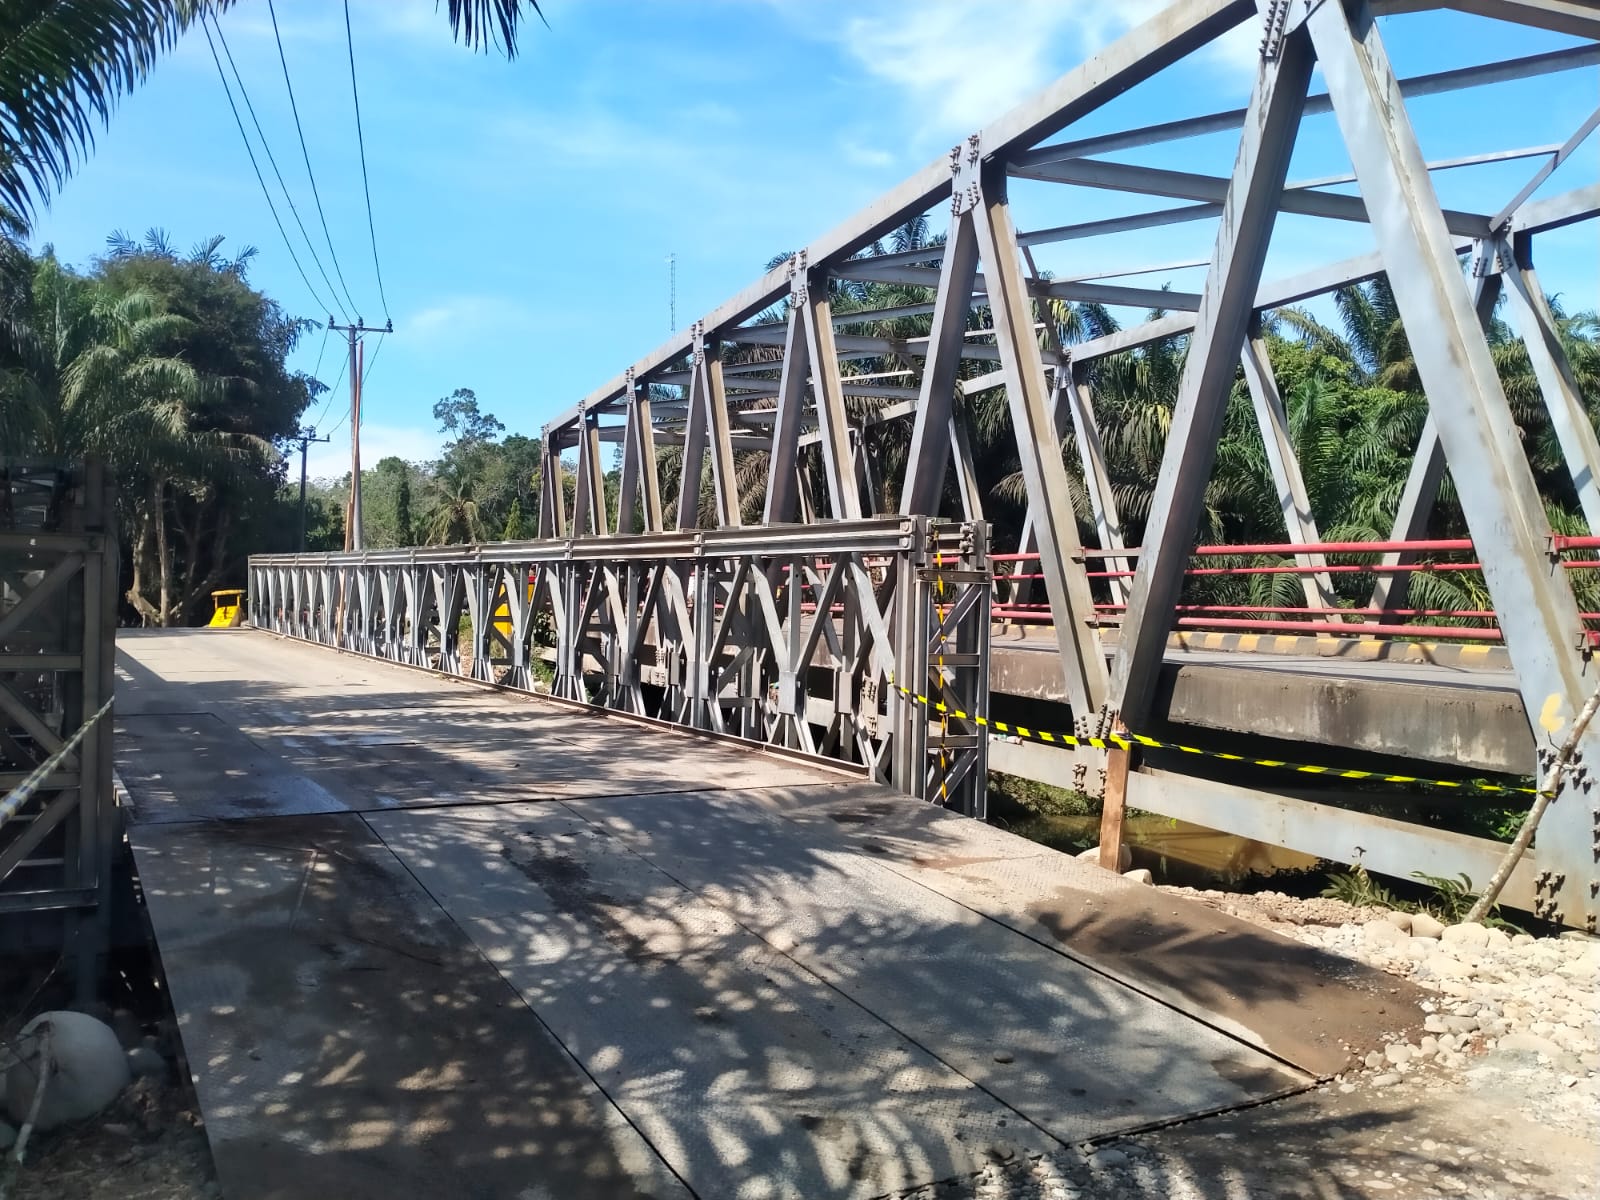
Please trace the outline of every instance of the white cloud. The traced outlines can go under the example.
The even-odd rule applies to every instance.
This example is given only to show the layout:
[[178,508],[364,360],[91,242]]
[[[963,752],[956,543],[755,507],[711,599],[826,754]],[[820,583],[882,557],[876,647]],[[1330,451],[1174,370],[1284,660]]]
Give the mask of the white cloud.
[[840,151],[845,161],[853,165],[874,169],[892,166],[896,160],[896,156],[886,150],[870,147],[848,139],[841,143]]
[[[927,117],[918,139],[957,137],[978,128],[1167,6],[1168,0],[925,0],[912,9],[897,1],[865,4],[843,19],[839,5],[806,0],[773,0],[791,20],[819,40],[833,42],[871,76],[895,87]],[[1249,21],[1202,52],[1232,70],[1255,68],[1259,32],[1256,21]]]
[[412,335],[418,340],[438,339],[447,335],[452,341],[459,342],[463,329],[480,335],[487,330],[501,330],[509,328],[525,328],[535,320],[535,314],[518,301],[487,293],[446,296],[407,317],[397,320],[396,331]]
[[[418,428],[364,422],[362,428],[361,451],[364,470],[373,468],[383,458],[394,456],[413,463],[435,460],[441,451],[440,435],[436,432]],[[337,480],[348,474],[350,467],[350,449],[349,426],[345,424],[335,431],[331,442],[312,445],[307,456],[307,470],[309,478],[323,480]],[[290,462],[290,475],[295,476],[298,470],[298,462]]]

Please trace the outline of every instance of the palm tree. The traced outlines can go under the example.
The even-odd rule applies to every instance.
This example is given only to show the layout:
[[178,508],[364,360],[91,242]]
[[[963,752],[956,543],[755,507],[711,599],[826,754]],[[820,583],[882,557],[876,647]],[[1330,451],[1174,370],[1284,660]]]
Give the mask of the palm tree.
[[485,522],[477,492],[478,481],[468,466],[460,461],[447,459],[441,462],[438,472],[428,480],[433,506],[427,518],[425,542],[430,545],[448,545],[480,542],[486,540]]
[[[268,450],[259,440],[191,429],[190,414],[216,383],[164,350],[189,326],[184,318],[165,312],[143,291],[119,294],[64,269],[48,255],[37,266],[25,308],[14,325],[13,359],[0,377],[0,396],[6,416],[0,430],[4,452],[66,463],[94,456],[106,462],[118,478],[123,524],[131,530],[133,579],[127,598],[149,623],[167,625],[177,619],[190,598],[174,594],[174,558],[167,536],[167,509],[174,490],[196,494],[228,476],[233,460]],[[157,597],[154,603],[145,595],[153,565]]]
[[[61,186],[77,161],[92,148],[95,125],[106,125],[118,100],[146,78],[159,58],[192,23],[233,6],[235,0],[0,0],[0,232],[19,236],[39,202]],[[536,0],[448,0],[448,18],[454,35],[474,50],[497,48],[509,58],[515,56],[520,22],[526,10],[543,18]]]

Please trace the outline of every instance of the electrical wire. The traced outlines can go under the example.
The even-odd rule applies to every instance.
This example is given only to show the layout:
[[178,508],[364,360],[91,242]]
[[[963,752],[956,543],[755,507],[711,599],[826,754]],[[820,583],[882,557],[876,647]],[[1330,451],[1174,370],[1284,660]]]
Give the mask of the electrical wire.
[[336,378],[335,382],[328,390],[328,397],[315,425],[319,427],[338,393],[338,389],[344,378],[348,365],[348,359]]
[[[257,116],[224,34],[215,14],[211,13],[210,18],[236,84],[276,180],[315,265],[342,316],[348,321],[350,315],[338,303],[338,292],[324,267],[294,203]],[[202,10],[202,25],[207,14]]]
[[[367,381],[383,345],[385,336],[384,332],[379,332],[378,341],[373,354],[364,364],[361,376],[361,387],[364,394]],[[318,426],[326,414],[338,392],[339,385],[343,380],[349,364],[347,360],[329,393],[329,397],[318,419]],[[350,417],[349,408],[328,436],[339,429]]]
[[346,411],[339,421],[329,432],[327,436],[331,437],[335,433],[339,431],[349,419],[350,415],[350,410],[347,405]]
[[364,146],[364,139],[353,49],[349,0],[344,0],[344,10],[347,38],[347,46],[360,161],[373,261],[379,294],[386,321],[390,319],[379,258]]
[[386,336],[383,332],[379,332],[377,345],[371,358],[367,359],[364,365],[361,377],[361,386],[364,394],[368,378],[380,352]]
[[335,272],[345,297],[351,308],[359,313],[359,308],[352,299],[333,245],[310,160],[300,119],[272,0],[268,0],[268,8],[284,78],[290,101],[292,114],[316,207]]
[[319,351],[316,363],[310,376],[314,379],[317,378],[331,333],[331,329],[328,325],[324,325],[324,336]]
[[305,271],[287,234],[260,169],[234,99],[209,29],[202,23],[202,28],[205,34],[232,112],[262,193],[292,261],[302,280],[320,309],[330,312],[331,308],[317,293]]

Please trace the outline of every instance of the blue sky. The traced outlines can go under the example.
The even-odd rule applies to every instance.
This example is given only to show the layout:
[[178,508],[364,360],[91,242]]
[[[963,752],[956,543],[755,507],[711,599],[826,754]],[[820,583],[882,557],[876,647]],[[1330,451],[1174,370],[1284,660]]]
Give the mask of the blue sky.
[[[512,430],[528,434],[668,336],[668,253],[677,254],[677,315],[680,328],[758,275],[770,256],[803,245],[1162,5],[1158,0],[608,0],[546,0],[550,28],[529,25],[514,63],[457,47],[432,0],[354,0],[355,45],[379,252],[395,334],[375,354],[367,385],[362,457],[431,458],[440,443],[430,412],[436,398],[466,386]],[[181,247],[214,233],[260,248],[250,278],[296,315],[326,319],[290,260],[251,170],[204,38],[195,30],[113,117],[90,159],[37,221],[35,241],[82,265],[101,252],[108,232],[164,227]],[[277,0],[279,21],[313,166],[344,277],[361,317],[382,322],[357,165],[342,11],[334,0]],[[1600,100],[1594,68],[1414,103],[1418,134],[1429,159],[1563,141]],[[1244,104],[1254,68],[1257,34],[1246,28],[1126,95],[1073,132],[1097,132]],[[221,22],[277,161],[326,266],[328,257],[308,188],[264,0],[244,0]],[[1389,52],[1402,76],[1562,47],[1571,40],[1450,13],[1386,20]],[[1072,242],[1041,255],[1040,266],[1067,276],[1110,265],[1183,263],[1209,255],[1210,226],[1177,226],[1102,245]],[[1600,247],[1591,227],[1548,235],[1538,243],[1543,282],[1572,310],[1600,307]],[[1279,225],[1267,274],[1280,275],[1371,248],[1364,226],[1286,217]],[[1019,182],[1013,192],[1019,227],[1033,228],[1128,211],[1126,201],[1083,189]],[[1446,204],[1493,212],[1539,164],[1522,161],[1436,175]],[[1129,155],[1127,160],[1225,175],[1232,161],[1232,139],[1218,136]],[[1304,127],[1291,176],[1320,178],[1348,167],[1331,116]],[[340,345],[308,334],[293,363],[334,385]],[[1597,138],[1543,190],[1562,191],[1596,179]],[[1199,272],[1176,267],[1128,282],[1197,290]],[[345,414],[344,383],[308,416],[327,430]],[[345,430],[313,460],[313,475],[339,473]],[[284,220],[318,295],[328,294],[286,210]]]

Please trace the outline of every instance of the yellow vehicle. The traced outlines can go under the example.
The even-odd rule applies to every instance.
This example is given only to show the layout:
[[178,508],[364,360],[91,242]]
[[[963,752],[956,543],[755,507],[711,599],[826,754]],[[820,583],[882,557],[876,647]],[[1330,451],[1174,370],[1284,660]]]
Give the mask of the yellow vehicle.
[[[503,599],[494,609],[492,615],[492,623],[495,629],[508,641],[512,635],[512,626],[508,604]],[[526,599],[531,603],[534,597],[535,585],[534,576],[531,572],[526,586]]]
[[214,612],[207,626],[211,628],[234,628],[243,623],[245,612],[245,591],[241,589],[225,589],[212,592]]

